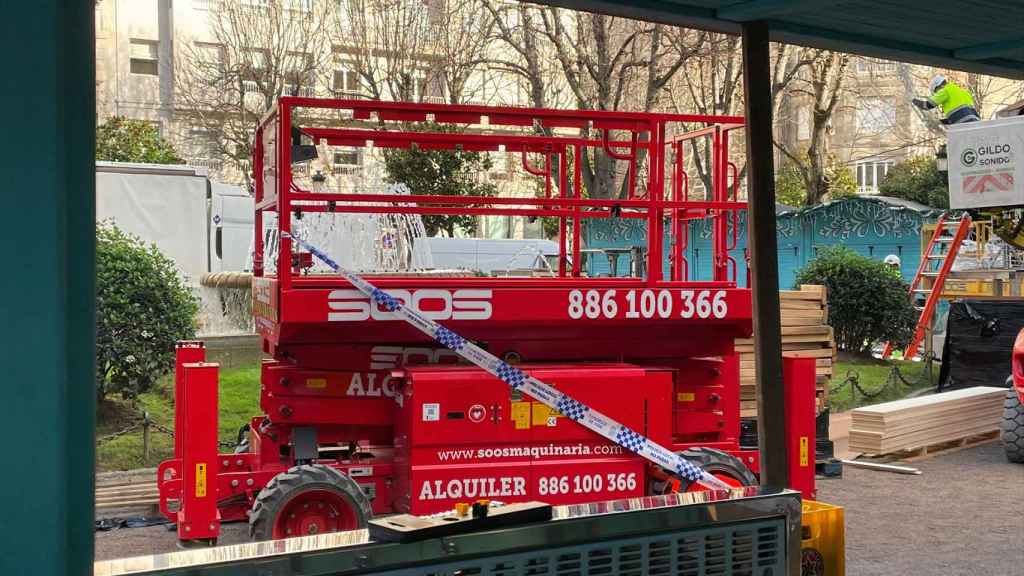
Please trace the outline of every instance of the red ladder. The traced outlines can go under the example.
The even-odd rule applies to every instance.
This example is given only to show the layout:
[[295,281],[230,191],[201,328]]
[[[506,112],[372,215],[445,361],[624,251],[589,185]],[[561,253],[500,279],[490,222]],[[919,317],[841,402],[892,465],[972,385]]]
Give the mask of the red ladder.
[[[945,215],[939,218],[934,232],[922,256],[920,264],[914,279],[910,286],[909,293],[915,307],[921,313],[912,338],[904,353],[904,359],[910,359],[915,355],[931,322],[937,304],[940,298],[945,281],[955,260],[962,242],[967,237],[972,224],[970,216],[965,213],[958,221],[947,221]],[[887,341],[881,357],[888,358],[892,351],[892,343]],[[925,296],[924,306],[918,306],[918,296]]]

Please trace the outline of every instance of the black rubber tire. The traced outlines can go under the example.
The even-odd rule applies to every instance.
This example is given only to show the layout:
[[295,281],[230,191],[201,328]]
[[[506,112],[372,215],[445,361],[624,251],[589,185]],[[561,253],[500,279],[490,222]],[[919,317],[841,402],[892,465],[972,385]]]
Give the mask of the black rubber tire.
[[371,504],[356,482],[332,467],[318,464],[310,464],[293,467],[271,479],[258,495],[249,514],[249,525],[250,539],[258,541],[272,539],[274,523],[279,513],[291,499],[308,490],[326,490],[336,494],[348,503],[356,517],[358,524],[357,528],[365,528],[372,515]]
[[696,447],[684,451],[680,454],[712,475],[716,473],[727,475],[739,481],[745,486],[754,486],[758,484],[758,479],[738,457],[720,450],[706,447]]
[[1003,415],[1000,427],[1002,444],[1008,461],[1015,463],[1024,463],[1024,405],[1022,405],[1015,389],[1008,390],[1004,405]]

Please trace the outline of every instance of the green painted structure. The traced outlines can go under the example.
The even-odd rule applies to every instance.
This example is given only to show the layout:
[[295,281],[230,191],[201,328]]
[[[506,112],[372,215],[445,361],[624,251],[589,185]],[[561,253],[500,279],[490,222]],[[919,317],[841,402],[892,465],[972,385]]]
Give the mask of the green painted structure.
[[0,232],[7,270],[0,285],[0,323],[4,328],[3,348],[5,413],[0,425],[5,442],[3,473],[0,477],[0,506],[4,511],[0,527],[0,574],[44,576],[92,574],[93,520],[95,377],[94,362],[95,124],[94,1],[42,0],[30,3],[3,2],[0,12],[0,47],[6,54],[7,71],[0,97],[5,112],[1,178],[6,218]]
[[[840,244],[879,261],[894,253],[901,259],[901,271],[906,281],[912,280],[920,260],[922,225],[936,220],[942,211],[913,202],[885,197],[855,197],[798,210],[784,205],[777,205],[776,214],[780,290],[794,287],[797,272],[823,248]],[[595,219],[588,222],[583,235],[587,248],[626,248],[646,245],[646,226],[641,219]],[[711,280],[711,224],[707,221],[695,221],[690,224],[689,241],[684,253],[691,271],[690,279]],[[737,264],[737,277],[740,285],[746,286],[746,213],[740,213],[737,248],[730,252]],[[588,259],[587,272],[592,275],[608,275],[611,267],[606,258],[596,256]],[[628,275],[624,257],[616,270],[619,276]],[[666,233],[664,253],[668,254],[669,237]],[[670,270],[666,256],[664,270]]]

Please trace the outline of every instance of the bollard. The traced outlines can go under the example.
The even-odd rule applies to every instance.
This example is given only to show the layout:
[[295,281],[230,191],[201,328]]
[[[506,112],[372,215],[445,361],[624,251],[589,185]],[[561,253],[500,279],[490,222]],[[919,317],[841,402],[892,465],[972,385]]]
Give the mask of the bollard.
[[151,423],[148,411],[143,411],[143,462],[148,464],[150,456],[150,425]]

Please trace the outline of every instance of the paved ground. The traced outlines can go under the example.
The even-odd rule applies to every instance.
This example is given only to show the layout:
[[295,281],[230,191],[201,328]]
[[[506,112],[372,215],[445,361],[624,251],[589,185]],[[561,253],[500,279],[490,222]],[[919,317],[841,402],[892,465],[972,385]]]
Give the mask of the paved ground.
[[[1024,576],[1024,466],[1007,464],[997,442],[912,463],[923,471],[922,476],[905,476],[846,467],[842,480],[822,480],[819,484],[819,499],[846,507],[847,574],[853,576]],[[96,533],[97,560],[176,550],[174,533],[161,526]],[[221,542],[227,544],[245,541],[248,527],[244,524],[225,525]]]
[[[97,561],[141,555],[178,551],[177,542],[177,533],[168,529],[167,525],[139,528],[126,528],[105,532],[96,532],[95,554]],[[248,523],[231,523],[222,526],[222,534],[218,544],[236,544],[248,541]]]
[[824,480],[819,482],[819,499],[845,507],[846,529],[847,573],[851,576],[1024,576],[1024,466],[1011,464],[1006,461],[997,441],[974,448],[908,464],[923,471],[922,476],[907,476],[846,467],[843,480]]

